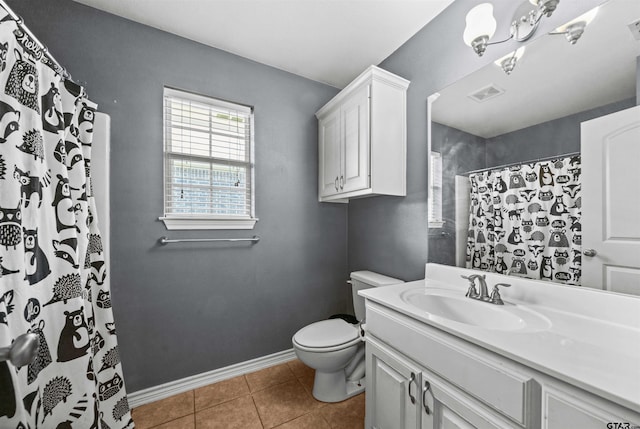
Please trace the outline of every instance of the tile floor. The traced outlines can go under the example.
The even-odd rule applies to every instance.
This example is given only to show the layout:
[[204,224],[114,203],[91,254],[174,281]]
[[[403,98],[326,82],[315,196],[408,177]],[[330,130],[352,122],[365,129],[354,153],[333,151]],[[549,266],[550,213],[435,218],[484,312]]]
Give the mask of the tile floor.
[[364,429],[365,398],[363,393],[340,403],[328,404],[315,400],[311,394],[313,384],[314,370],[297,360],[289,362],[193,390],[133,409],[133,417],[137,429],[286,429]]

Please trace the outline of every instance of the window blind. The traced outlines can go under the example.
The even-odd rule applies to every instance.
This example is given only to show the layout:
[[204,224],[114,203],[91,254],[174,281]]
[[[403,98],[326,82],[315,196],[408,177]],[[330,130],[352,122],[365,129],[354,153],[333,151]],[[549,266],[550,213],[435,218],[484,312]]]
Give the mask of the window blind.
[[430,186],[428,200],[428,210],[429,222],[442,222],[442,158],[440,153],[436,152],[430,152]]
[[240,217],[253,218],[253,140],[252,135],[253,121],[252,108],[216,99],[165,88],[164,94],[165,186],[165,217],[234,218]]

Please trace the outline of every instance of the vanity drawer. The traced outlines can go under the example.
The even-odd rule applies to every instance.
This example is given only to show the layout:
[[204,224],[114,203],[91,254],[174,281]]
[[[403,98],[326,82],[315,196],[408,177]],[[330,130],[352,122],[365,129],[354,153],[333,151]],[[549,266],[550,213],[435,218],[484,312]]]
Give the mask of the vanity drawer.
[[538,409],[541,397],[539,384],[530,375],[520,371],[510,361],[494,357],[490,352],[409,318],[371,302],[367,302],[367,334],[372,335],[400,351],[415,362],[425,367],[474,397],[525,427],[538,427],[539,421],[538,413],[532,411]]

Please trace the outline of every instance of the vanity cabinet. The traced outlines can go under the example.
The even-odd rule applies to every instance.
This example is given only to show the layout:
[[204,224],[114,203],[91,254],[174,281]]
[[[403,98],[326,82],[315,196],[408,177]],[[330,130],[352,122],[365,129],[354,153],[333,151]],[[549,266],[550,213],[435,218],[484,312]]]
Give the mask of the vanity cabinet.
[[415,363],[374,337],[367,337],[367,394],[366,427],[378,429],[468,429],[474,428],[511,429],[518,426],[488,408],[429,370]]
[[540,385],[534,379],[532,374],[521,367],[466,342],[374,303],[367,301],[367,339],[366,348],[367,370],[367,428],[390,429],[395,427],[429,429],[455,428],[462,429],[478,428],[507,429],[520,428],[531,429],[540,427]]
[[319,201],[347,202],[349,198],[377,195],[406,195],[406,90],[410,82],[377,67],[371,66],[316,113],[319,123]]
[[586,390],[474,344],[452,334],[423,323],[378,303],[366,300],[366,363],[367,367],[366,406],[366,429],[387,429],[403,428],[420,429],[469,429],[473,428],[508,429],[556,429],[579,428],[584,429],[631,428],[640,424],[640,413],[599,396],[597,392]]

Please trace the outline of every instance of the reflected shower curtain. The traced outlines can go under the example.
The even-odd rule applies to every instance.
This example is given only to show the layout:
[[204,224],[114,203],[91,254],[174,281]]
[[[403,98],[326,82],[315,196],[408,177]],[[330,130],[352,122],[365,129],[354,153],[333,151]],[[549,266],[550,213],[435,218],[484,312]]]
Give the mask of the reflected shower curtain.
[[133,427],[123,381],[109,290],[105,281],[104,259],[90,177],[91,146],[95,105],[85,98],[82,88],[69,81],[65,81],[48,66],[33,42],[0,10],[0,60],[0,346],[7,346],[22,333],[31,332],[38,334],[40,348],[31,364],[18,368],[7,362],[0,362],[0,428],[27,428],[76,429]]
[[466,259],[468,268],[578,285],[580,284],[581,264],[581,191],[580,178],[581,168],[580,155],[543,162],[524,164],[502,169],[470,174],[471,194],[470,217]]

